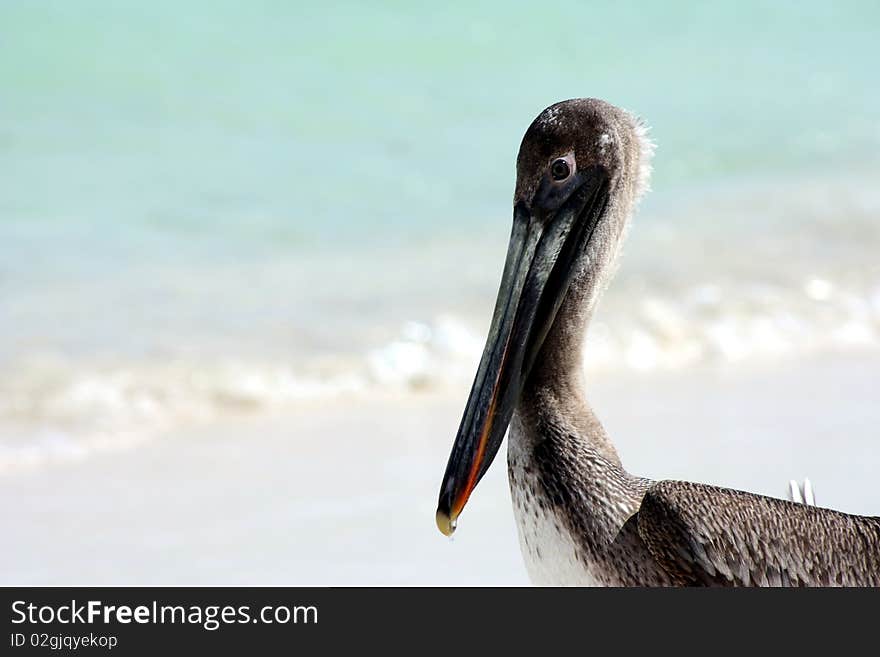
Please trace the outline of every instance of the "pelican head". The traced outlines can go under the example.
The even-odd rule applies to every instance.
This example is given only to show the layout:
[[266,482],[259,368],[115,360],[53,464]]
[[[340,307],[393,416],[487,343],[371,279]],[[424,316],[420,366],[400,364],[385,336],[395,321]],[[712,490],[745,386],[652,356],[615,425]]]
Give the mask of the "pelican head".
[[[521,394],[552,331],[579,333],[615,254],[631,210],[647,183],[650,149],[641,126],[629,113],[596,99],[576,99],[558,103],[545,109],[527,129],[519,150],[511,236],[503,274],[488,337],[441,486],[436,519],[439,530],[450,536],[471,493],[491,464],[501,444]],[[580,344],[572,346],[579,357]]]

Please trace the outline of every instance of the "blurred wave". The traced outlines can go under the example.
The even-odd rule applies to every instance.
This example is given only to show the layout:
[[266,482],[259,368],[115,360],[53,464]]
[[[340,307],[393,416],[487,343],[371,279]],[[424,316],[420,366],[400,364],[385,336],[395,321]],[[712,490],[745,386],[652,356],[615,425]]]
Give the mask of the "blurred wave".
[[[229,356],[210,360],[179,360],[167,363],[145,361],[96,367],[48,359],[22,366],[0,383],[0,471],[83,457],[95,450],[124,448],[184,423],[212,420],[231,414],[301,408],[306,404],[353,395],[404,394],[437,391],[465,394],[482,349],[483,336],[470,320],[444,315],[430,321],[406,321],[392,340],[327,367],[326,363],[289,364],[264,360],[240,360]],[[682,368],[699,364],[764,362],[832,351],[873,350],[880,348],[880,277],[867,289],[856,289],[837,281],[810,277],[797,290],[764,285],[734,291],[712,283],[689,287],[674,297],[654,295],[628,301],[629,312],[605,320],[601,315],[590,329],[585,352],[585,368],[590,375]]]

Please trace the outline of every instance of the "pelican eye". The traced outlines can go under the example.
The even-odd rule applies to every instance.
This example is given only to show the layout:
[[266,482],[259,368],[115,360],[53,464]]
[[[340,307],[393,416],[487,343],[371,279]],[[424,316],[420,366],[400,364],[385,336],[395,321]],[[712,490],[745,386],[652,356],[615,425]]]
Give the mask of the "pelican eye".
[[570,173],[570,167],[567,161],[562,158],[554,160],[550,167],[550,173],[554,181],[562,181],[569,177]]

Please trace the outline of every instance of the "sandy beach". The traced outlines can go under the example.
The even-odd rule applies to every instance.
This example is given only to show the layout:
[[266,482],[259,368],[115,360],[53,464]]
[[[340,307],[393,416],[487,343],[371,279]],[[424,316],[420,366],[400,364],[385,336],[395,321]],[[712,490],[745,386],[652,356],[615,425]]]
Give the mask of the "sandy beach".
[[[345,397],[271,415],[244,416],[163,435],[134,448],[98,453],[77,462],[58,463],[6,474],[0,480],[0,522],[4,526],[2,584],[84,584],[515,585],[528,583],[517,546],[503,460],[499,459],[479,486],[453,540],[442,538],[432,523],[436,494],[466,390],[461,395],[428,392],[397,397]],[[811,477],[820,505],[860,514],[880,514],[880,489],[875,484],[880,465],[876,388],[880,356],[826,356],[759,369],[694,370],[678,373],[616,376],[593,381],[590,396],[630,471],[655,478],[682,478],[725,485],[781,497],[790,478]]]

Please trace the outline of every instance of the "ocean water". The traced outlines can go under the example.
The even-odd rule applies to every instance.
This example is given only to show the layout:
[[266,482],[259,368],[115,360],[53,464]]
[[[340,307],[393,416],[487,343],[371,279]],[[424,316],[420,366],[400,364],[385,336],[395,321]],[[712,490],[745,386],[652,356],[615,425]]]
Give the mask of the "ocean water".
[[877,349],[880,342],[880,93],[875,67],[880,58],[880,6],[875,2],[597,3],[456,3],[415,7],[409,3],[325,3],[305,8],[286,2],[84,2],[0,2],[0,469],[29,466],[138,442],[183,422],[284,407],[334,395],[467,387],[482,345],[506,246],[516,151],[524,129],[544,106],[566,97],[602,97],[643,116],[657,145],[652,189],[634,222],[621,267],[591,331],[587,367],[594,372],[683,368],[708,362],[754,363],[829,350]]

